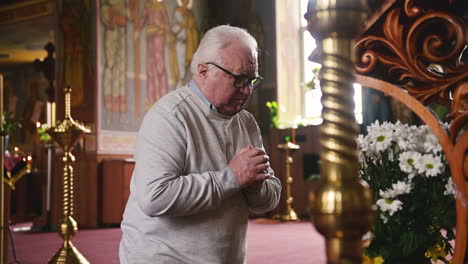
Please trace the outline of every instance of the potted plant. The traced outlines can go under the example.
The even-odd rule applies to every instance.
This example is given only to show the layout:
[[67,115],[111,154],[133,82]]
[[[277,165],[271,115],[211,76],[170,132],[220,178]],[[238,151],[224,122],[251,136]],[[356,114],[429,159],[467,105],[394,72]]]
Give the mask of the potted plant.
[[365,136],[360,135],[358,139],[361,160],[360,175],[368,184],[372,192],[377,208],[375,219],[368,238],[368,244],[365,250],[365,262],[391,264],[410,263],[427,264],[439,262],[450,263],[447,257],[454,252],[450,241],[454,239],[455,213],[455,196],[456,189],[452,181],[449,168],[441,147],[437,139],[426,126],[411,126],[398,123],[384,123],[380,125],[378,121],[367,128],[369,133]]
[[3,116],[2,131],[4,138],[4,149],[7,150],[8,148],[8,144],[11,133],[12,134],[17,130],[15,129],[21,128],[21,119],[17,118],[15,118],[15,114],[11,112],[2,112]]

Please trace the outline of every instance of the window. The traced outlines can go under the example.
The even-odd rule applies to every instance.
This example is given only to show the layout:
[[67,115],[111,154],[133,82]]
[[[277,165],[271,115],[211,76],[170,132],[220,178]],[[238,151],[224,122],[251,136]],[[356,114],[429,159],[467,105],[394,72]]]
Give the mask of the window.
[[[301,0],[301,10],[302,18],[301,22],[302,56],[302,83],[303,91],[305,95],[302,113],[303,123],[316,125],[322,123],[321,114],[322,107],[320,99],[322,94],[317,82],[314,89],[309,88],[306,84],[312,80],[314,75],[313,70],[318,67],[320,67],[320,64],[307,60],[309,56],[316,47],[316,42],[306,28],[307,22],[303,16],[307,11],[308,0]],[[356,119],[358,123],[362,124],[362,104],[361,85],[355,83],[354,85],[355,95],[354,93],[355,110],[354,110]]]

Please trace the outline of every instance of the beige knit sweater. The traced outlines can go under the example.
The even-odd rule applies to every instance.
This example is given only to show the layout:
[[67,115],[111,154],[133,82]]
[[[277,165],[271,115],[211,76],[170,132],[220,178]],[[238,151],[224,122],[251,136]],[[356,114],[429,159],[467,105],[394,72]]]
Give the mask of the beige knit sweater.
[[131,193],[126,207],[121,226],[123,232],[119,255],[121,264],[134,263],[168,263],[233,264],[245,262],[247,221],[249,210],[256,213],[266,212],[276,207],[280,198],[281,186],[280,182],[276,177],[266,180],[260,192],[251,192],[241,189],[235,175],[227,166],[234,155],[249,144],[263,148],[260,131],[252,115],[244,110],[233,116],[225,116],[211,110],[191,88],[185,86],[168,94],[157,102],[146,115],[139,131],[135,155],[136,164],[130,186]]

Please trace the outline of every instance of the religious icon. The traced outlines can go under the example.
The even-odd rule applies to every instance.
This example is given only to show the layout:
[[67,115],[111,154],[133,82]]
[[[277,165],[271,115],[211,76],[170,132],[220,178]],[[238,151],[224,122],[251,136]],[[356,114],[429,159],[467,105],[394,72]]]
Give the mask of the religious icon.
[[192,0],[177,0],[179,6],[174,10],[174,21],[171,28],[171,33],[169,40],[171,41],[170,46],[170,62],[172,75],[171,84],[177,87],[184,84],[188,81],[191,61],[199,42],[199,34],[195,17],[193,13],[190,9],[192,5]]
[[146,28],[146,42],[147,47],[146,54],[146,70],[147,74],[146,95],[146,110],[168,91],[168,84],[165,61],[165,54],[166,40],[169,29],[169,20],[166,7],[162,0],[147,0],[145,3],[143,13],[137,25],[135,33],[135,38],[139,37],[140,30],[144,25]]
[[104,104],[106,111],[106,123],[110,124],[114,115],[118,115],[120,123],[127,123],[127,111],[126,72],[126,26],[127,22],[126,13],[126,0],[101,0],[101,21],[104,26],[104,65],[103,82]]

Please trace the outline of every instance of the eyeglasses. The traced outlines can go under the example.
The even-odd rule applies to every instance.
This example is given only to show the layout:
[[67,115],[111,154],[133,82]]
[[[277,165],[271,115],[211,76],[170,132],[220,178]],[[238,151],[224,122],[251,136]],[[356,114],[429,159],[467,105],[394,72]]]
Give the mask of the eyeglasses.
[[212,62],[205,63],[208,64],[212,65],[223,71],[234,78],[234,87],[240,89],[248,85],[251,90],[254,90],[259,87],[263,79],[261,76],[255,77],[250,77],[246,75],[237,75]]

